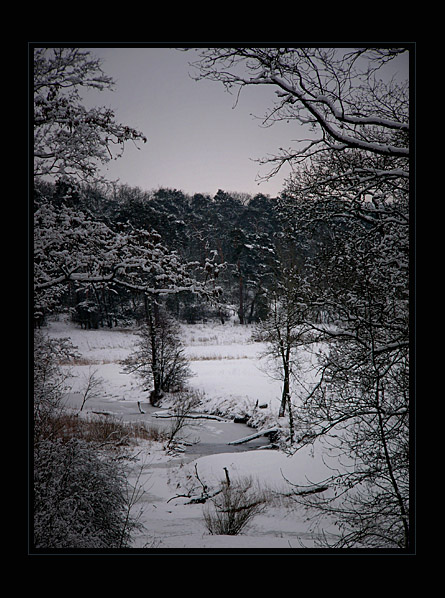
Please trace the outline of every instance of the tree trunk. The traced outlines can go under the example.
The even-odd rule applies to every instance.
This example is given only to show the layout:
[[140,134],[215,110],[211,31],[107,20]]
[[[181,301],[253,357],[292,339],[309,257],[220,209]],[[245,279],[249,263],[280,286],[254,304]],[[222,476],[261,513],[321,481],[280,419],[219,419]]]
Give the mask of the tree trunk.
[[284,373],[283,387],[281,403],[278,416],[280,417],[284,417],[286,408],[286,405],[288,405],[290,410],[290,347],[288,343],[283,361],[283,375]]
[[283,384],[283,388],[281,402],[278,417],[284,417],[286,408],[286,404],[287,406],[289,402],[289,382],[288,377],[285,377],[284,383]]
[[151,363],[151,367],[153,378],[153,390],[150,394],[150,403],[154,406],[156,406],[162,396],[162,391],[161,386],[162,378],[160,370],[160,366],[158,352],[158,344],[156,334],[156,315],[157,307],[156,302],[145,294],[144,297],[145,312],[150,336],[151,354],[152,359]]
[[239,316],[240,324],[244,325],[244,311],[243,290],[243,278],[241,272],[239,260],[238,259],[238,263],[239,285]]

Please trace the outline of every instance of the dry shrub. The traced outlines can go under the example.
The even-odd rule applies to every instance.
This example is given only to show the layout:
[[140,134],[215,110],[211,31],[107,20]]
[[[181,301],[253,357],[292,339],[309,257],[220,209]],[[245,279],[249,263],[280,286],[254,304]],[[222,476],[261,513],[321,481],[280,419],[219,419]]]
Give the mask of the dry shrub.
[[128,445],[132,440],[139,439],[151,441],[164,441],[166,436],[164,432],[160,431],[156,426],[149,426],[142,422],[123,422],[111,416],[87,417],[80,417],[76,414],[71,414],[63,413],[54,418],[52,427],[53,431],[53,436],[62,440],[67,441],[73,438],[81,439],[86,441],[117,446]]
[[207,529],[213,535],[237,535],[249,524],[254,517],[264,511],[267,506],[267,498],[266,494],[254,486],[253,481],[251,477],[243,477],[231,482],[227,475],[227,479],[221,483],[221,491],[211,500],[211,504],[204,507],[203,514]]

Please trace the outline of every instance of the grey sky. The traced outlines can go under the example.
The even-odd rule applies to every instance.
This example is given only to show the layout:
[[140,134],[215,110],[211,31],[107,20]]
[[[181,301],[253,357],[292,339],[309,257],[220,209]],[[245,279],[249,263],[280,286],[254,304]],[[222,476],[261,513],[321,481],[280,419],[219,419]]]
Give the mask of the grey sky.
[[261,127],[261,121],[251,115],[263,116],[273,97],[273,90],[264,88],[244,89],[237,105],[234,109],[235,97],[226,92],[221,84],[208,81],[194,81],[189,75],[192,71],[188,63],[197,58],[195,51],[181,52],[174,48],[90,48],[91,53],[101,59],[104,72],[116,81],[115,92],[95,92],[89,100],[95,105],[111,107],[115,111],[117,120],[142,132],[149,140],[137,150],[131,143],[127,144],[123,158],[110,162],[105,172],[108,178],[147,190],[165,187],[180,189],[187,193],[207,193],[214,195],[218,189],[256,194],[261,193],[277,196],[290,170],[286,167],[269,181],[258,184],[258,175],[265,175],[269,168],[254,161],[269,154],[277,154],[279,147],[288,147],[298,136],[295,124],[278,123],[268,128]]

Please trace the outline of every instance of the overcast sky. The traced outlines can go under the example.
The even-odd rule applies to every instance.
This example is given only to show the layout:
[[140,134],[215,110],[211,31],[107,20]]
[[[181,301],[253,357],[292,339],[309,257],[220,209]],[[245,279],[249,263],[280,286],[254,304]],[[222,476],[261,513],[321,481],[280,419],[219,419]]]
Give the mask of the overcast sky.
[[264,116],[274,96],[272,89],[261,87],[244,89],[234,109],[235,97],[226,92],[221,84],[208,81],[195,81],[190,76],[193,70],[188,63],[198,58],[194,51],[182,52],[174,48],[96,48],[90,48],[92,54],[101,59],[104,72],[116,81],[115,91],[94,92],[90,99],[94,105],[111,107],[115,112],[117,121],[141,131],[147,138],[147,144],[140,143],[138,150],[129,142],[121,159],[110,162],[105,173],[109,180],[118,179],[122,183],[148,190],[164,187],[179,189],[189,194],[208,193],[213,196],[219,189],[255,194],[260,193],[276,196],[282,190],[284,180],[290,175],[287,166],[269,182],[258,183],[258,175],[265,175],[269,169],[254,160],[278,153],[278,147],[289,147],[299,135],[296,124],[277,123],[267,128],[261,126],[261,121],[253,116]]

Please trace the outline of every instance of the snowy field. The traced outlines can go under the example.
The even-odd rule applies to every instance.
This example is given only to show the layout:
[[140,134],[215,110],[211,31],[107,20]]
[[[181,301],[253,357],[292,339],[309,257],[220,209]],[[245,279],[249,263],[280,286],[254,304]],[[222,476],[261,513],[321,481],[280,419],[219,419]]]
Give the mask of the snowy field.
[[[182,454],[168,455],[159,442],[141,442],[134,450],[136,457],[131,482],[141,490],[142,496],[135,508],[145,528],[135,536],[134,548],[193,549],[199,552],[208,549],[290,549],[315,547],[316,534],[310,527],[305,513],[290,507],[283,499],[276,498],[266,510],[254,518],[249,527],[237,536],[210,535],[205,524],[202,504],[185,504],[190,500],[183,495],[199,484],[196,475],[211,488],[216,488],[224,478],[226,467],[231,479],[248,475],[264,490],[268,490],[272,496],[288,492],[290,487],[287,481],[300,485],[323,480],[331,473],[317,449],[308,449],[291,456],[275,450],[261,449],[267,443],[265,439],[243,445],[238,451],[226,443],[256,432],[244,425],[214,420],[201,420],[190,426],[188,432],[193,441],[202,441]],[[265,345],[251,341],[251,328],[230,323],[223,325],[212,323],[181,326],[182,336],[193,374],[189,384],[201,393],[207,412],[214,413],[217,408],[229,414],[251,412],[257,401],[262,407],[261,416],[274,422],[280,404],[281,384],[266,373],[266,363],[262,355]],[[79,407],[79,393],[92,371],[103,380],[100,393],[85,404],[84,412],[103,411],[114,414],[126,421],[147,420],[156,410],[148,404],[147,394],[143,392],[136,377],[123,372],[120,362],[131,352],[137,339],[133,331],[123,328],[83,330],[61,318],[48,324],[44,331],[54,338],[69,337],[82,357],[75,365],[69,366],[71,392],[67,398],[67,407]],[[217,454],[207,454],[200,449],[213,443]],[[139,413],[138,400],[146,413]]]

